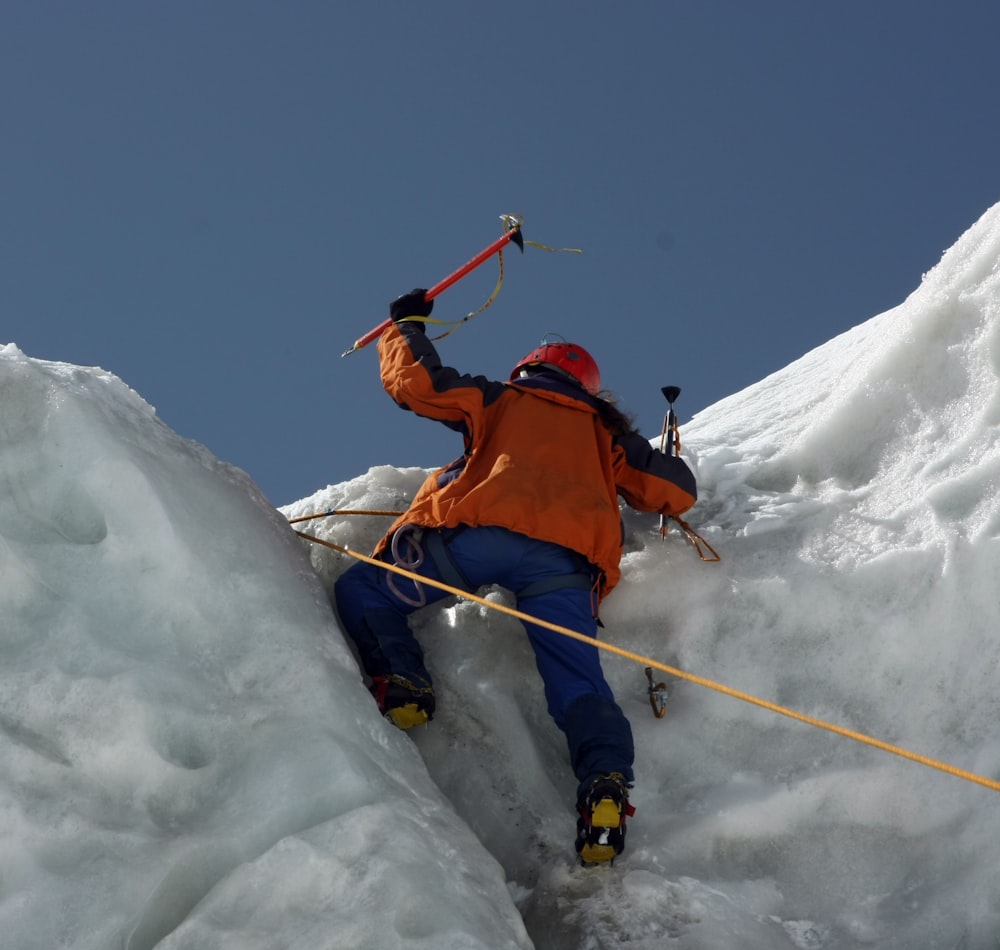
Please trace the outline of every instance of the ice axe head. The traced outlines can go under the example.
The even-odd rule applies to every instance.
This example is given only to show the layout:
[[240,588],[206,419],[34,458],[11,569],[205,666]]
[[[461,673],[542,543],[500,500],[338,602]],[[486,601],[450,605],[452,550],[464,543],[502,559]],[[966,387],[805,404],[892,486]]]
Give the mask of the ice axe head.
[[[668,430],[671,434],[671,447],[674,455],[679,455],[681,447],[676,415],[674,409],[674,402],[678,397],[681,391],[680,387],[674,386],[661,387],[661,391],[668,402],[669,407],[664,419],[660,448],[661,452],[665,450]],[[661,532],[665,523],[663,516],[661,516]]]

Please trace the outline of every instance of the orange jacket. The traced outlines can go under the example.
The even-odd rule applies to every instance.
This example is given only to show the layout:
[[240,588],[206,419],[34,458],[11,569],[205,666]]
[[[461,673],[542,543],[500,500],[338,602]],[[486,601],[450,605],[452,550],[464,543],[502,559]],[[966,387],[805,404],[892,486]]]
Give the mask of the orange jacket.
[[576,385],[540,376],[506,383],[465,375],[442,365],[435,349],[419,326],[405,322],[389,327],[378,342],[383,386],[400,407],[442,422],[464,435],[465,455],[428,476],[407,510],[395,523],[375,551],[382,552],[394,532],[406,524],[434,527],[494,525],[569,548],[584,556],[600,573],[599,596],[605,596],[619,581],[622,529],[618,495],[635,509],[669,515],[685,512],[696,500],[695,478],[681,459],[658,452],[637,433],[613,437],[594,408],[596,400]]

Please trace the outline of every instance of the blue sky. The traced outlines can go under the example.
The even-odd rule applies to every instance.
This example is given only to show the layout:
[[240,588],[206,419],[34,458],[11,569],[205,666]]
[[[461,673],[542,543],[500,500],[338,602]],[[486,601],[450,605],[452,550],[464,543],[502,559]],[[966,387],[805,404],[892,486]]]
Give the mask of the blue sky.
[[[275,504],[284,504],[383,464],[428,466],[447,463],[462,447],[454,433],[397,410],[379,386],[374,349],[340,357],[359,335],[385,317],[389,299],[416,286],[431,286],[501,234],[500,213],[521,213],[528,239],[583,248],[584,255],[507,254],[505,286],[493,307],[439,344],[444,359],[461,369],[500,378],[550,330],[587,346],[601,365],[604,381],[652,438],[660,433],[664,384],[681,386],[680,421],[904,299],[959,235],[1000,198],[1000,91],[995,68],[1000,6],[991,0],[843,2],[660,0],[620,3],[509,0],[502,4],[375,2],[12,2],[0,8],[0,319],[0,342],[15,342],[28,356],[105,367],[142,394],[172,428],[247,471]],[[498,276],[491,261],[439,298],[434,316],[457,318],[481,305]]]

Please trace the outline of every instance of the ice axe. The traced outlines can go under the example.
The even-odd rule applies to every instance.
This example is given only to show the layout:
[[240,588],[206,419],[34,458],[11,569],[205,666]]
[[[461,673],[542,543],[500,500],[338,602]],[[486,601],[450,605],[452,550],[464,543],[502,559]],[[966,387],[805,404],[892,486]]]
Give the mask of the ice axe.
[[[668,403],[668,411],[664,418],[660,443],[660,451],[665,452],[667,448],[668,433],[670,433],[669,438],[670,455],[676,456],[680,455],[681,446],[676,414],[674,408],[674,403],[680,395],[681,389],[676,386],[665,386],[660,389]],[[661,514],[659,526],[661,538],[666,537],[666,516]]]
[[[504,234],[459,268],[436,284],[425,292],[425,300],[430,301],[457,282],[485,261],[503,249],[508,243],[514,243],[523,253],[524,241],[521,231],[522,220],[518,215],[500,215],[506,229]],[[342,356],[346,356],[366,346],[381,336],[392,323],[392,319],[388,318],[356,341]]]
[[[664,418],[663,428],[661,433],[660,452],[666,452],[669,432],[669,453],[673,456],[680,456],[681,442],[674,404],[681,391],[677,386],[665,386],[661,390],[668,403],[668,411]],[[714,548],[685,521],[676,515],[670,515],[693,545],[701,560],[707,562],[719,562],[721,558]],[[662,540],[667,534],[667,517],[661,514],[659,528]]]

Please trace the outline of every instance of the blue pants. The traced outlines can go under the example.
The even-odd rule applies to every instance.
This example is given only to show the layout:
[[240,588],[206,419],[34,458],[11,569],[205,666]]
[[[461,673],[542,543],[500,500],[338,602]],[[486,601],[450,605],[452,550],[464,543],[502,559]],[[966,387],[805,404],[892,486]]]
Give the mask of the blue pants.
[[[589,565],[575,552],[550,542],[539,541],[500,527],[462,527],[456,529],[426,530],[398,538],[398,557],[402,563],[424,557],[413,572],[471,591],[494,583],[515,593],[519,610],[594,638],[597,630]],[[583,789],[600,773],[619,772],[632,782],[634,751],[631,729],[602,673],[598,648],[531,623],[525,624],[544,686],[550,716],[567,737],[572,768]],[[450,595],[426,584],[418,590],[413,581],[361,561],[347,570],[335,584],[335,600],[344,628],[357,647],[364,670],[369,676],[396,674],[427,685],[432,683],[420,646],[409,627],[408,618],[421,604],[421,590],[428,606]]]

